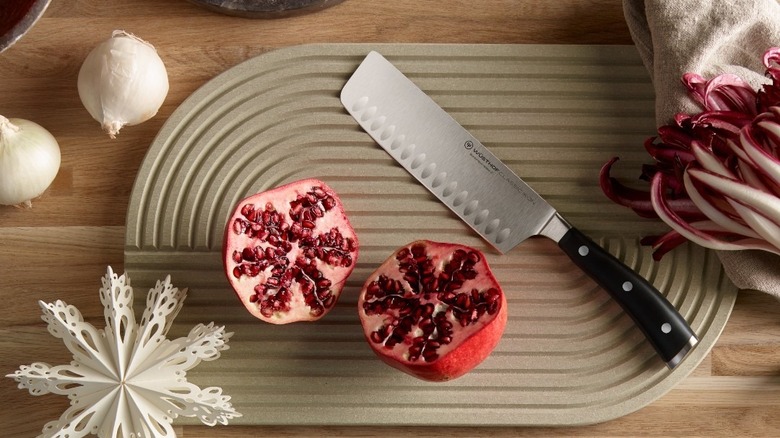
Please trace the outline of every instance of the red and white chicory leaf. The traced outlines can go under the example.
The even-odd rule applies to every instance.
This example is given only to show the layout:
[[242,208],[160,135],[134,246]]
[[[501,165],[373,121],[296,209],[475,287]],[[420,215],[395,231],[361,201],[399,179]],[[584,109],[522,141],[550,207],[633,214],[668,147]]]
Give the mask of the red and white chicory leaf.
[[767,78],[772,81],[756,91],[738,75],[724,74],[708,80],[696,73],[685,74],[681,80],[692,98],[703,110],[696,114],[677,114],[673,123],[658,128],[658,136],[649,138],[644,143],[645,149],[654,159],[654,164],[643,164],[641,178],[651,182],[649,192],[628,187],[609,175],[617,157],[610,160],[601,168],[600,183],[603,191],[614,202],[631,208],[642,217],[658,217],[673,229],[663,236],[649,236],[642,239],[643,244],[652,244],[657,259],[686,240],[710,248],[722,250],[758,249],[780,254],[780,47],[768,49],[763,58]]

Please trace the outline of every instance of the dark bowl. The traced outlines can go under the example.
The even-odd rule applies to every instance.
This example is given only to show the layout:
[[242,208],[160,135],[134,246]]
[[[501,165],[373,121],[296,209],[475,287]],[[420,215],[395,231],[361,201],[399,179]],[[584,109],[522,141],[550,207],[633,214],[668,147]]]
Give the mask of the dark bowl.
[[30,30],[46,10],[51,0],[0,0],[0,52],[2,52],[11,46]]
[[201,6],[213,11],[229,15],[238,16],[249,18],[279,18],[315,12],[335,5],[345,0],[189,0],[190,2]]

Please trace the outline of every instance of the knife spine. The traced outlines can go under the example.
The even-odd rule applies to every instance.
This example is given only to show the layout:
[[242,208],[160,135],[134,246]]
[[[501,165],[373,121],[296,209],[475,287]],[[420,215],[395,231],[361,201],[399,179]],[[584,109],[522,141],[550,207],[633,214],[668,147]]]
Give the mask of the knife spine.
[[414,142],[407,142],[405,133],[400,133],[395,125],[389,124],[387,118],[376,105],[372,105],[368,96],[363,96],[347,108],[351,114],[374,140],[424,186],[473,229],[482,236],[493,246],[502,253],[509,249],[501,245],[512,232],[509,228],[500,229],[500,219],[492,218],[488,209],[479,209],[479,202],[476,198],[469,200],[469,193],[465,190],[458,191],[458,182],[444,171],[436,173],[437,163],[429,162],[425,166],[427,157],[424,152],[415,153],[417,146]]

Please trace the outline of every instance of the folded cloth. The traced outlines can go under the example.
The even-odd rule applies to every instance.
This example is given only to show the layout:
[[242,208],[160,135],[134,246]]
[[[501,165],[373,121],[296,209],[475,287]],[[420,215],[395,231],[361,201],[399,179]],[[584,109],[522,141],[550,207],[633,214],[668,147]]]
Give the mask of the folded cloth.
[[[780,0],[623,0],[624,15],[634,42],[653,82],[656,98],[656,122],[658,126],[672,123],[676,113],[694,114],[700,111],[681,82],[683,74],[691,72],[708,78],[725,73],[736,74],[757,89],[766,81],[762,57],[767,48],[780,46]],[[718,255],[729,278],[741,289],[759,290],[780,298],[780,256],[762,251],[719,251]]]

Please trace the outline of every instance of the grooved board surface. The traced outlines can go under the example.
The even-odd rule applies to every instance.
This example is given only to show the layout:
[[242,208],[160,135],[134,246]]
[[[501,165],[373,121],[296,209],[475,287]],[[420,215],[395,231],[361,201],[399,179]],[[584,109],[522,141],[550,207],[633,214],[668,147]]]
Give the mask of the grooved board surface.
[[[191,289],[170,336],[184,335],[195,323],[213,321],[236,333],[219,361],[199,364],[188,377],[199,386],[220,386],[244,415],[230,424],[563,425],[594,423],[622,416],[648,405],[686,377],[706,355],[724,327],[736,297],[736,288],[727,280],[714,253],[686,244],[657,263],[638,242],[643,235],[664,232],[664,224],[642,219],[605,199],[598,186],[598,170],[611,156],[620,155],[615,174],[625,180],[635,180],[641,164],[650,160],[641,143],[654,132],[653,89],[633,46],[427,45],[307,45],[276,51],[249,60],[221,74],[193,94],[170,117],[151,146],[133,188],[127,221],[125,265],[139,293],[169,273],[177,286]],[[338,96],[342,86],[370,49],[382,53],[574,224],[648,279],[681,311],[701,340],[678,369],[668,371],[630,319],[550,241],[534,237],[503,256],[494,251],[369,138],[341,106]],[[422,238],[463,243],[482,249],[507,294],[510,316],[505,335],[492,355],[470,374],[448,383],[425,383],[397,371],[377,360],[363,339],[356,308],[357,294],[365,278],[399,245]],[[224,224],[234,204],[248,195],[308,176],[322,179],[339,193],[361,241],[360,259],[335,309],[317,323],[271,326],[251,317],[235,296],[223,275],[220,256]]]

